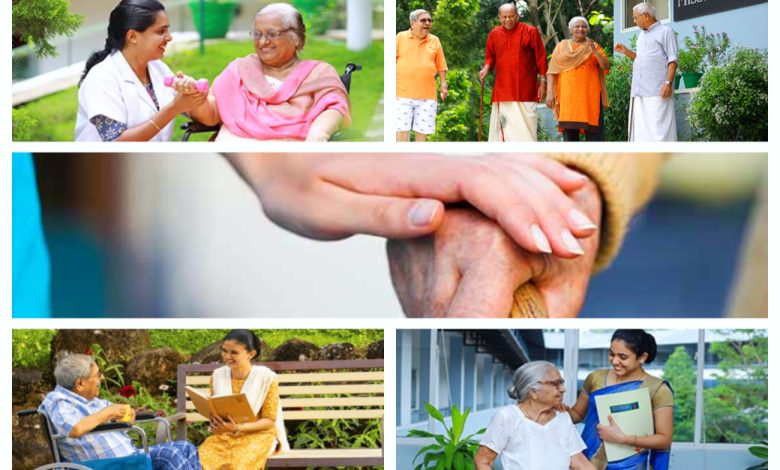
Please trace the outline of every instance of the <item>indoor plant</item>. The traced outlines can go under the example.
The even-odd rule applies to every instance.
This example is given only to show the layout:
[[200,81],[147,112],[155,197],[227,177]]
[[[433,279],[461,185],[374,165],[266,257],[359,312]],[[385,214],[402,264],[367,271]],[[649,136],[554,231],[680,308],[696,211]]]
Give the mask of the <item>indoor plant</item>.
[[441,434],[433,433],[421,430],[410,430],[406,437],[414,437],[433,438],[436,442],[419,450],[413,461],[413,466],[419,457],[423,455],[423,461],[414,467],[414,470],[434,469],[438,468],[451,469],[474,469],[474,458],[480,443],[473,437],[485,432],[484,428],[465,437],[462,436],[470,410],[468,408],[462,413],[456,405],[452,405],[451,427],[448,427],[441,412],[429,403],[424,403],[429,415],[441,423],[444,428],[445,432]]

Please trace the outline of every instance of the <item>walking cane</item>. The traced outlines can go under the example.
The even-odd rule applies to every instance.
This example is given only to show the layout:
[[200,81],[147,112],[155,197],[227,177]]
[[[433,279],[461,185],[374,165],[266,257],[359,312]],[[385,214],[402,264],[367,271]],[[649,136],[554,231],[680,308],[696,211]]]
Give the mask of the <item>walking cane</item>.
[[479,120],[478,137],[478,141],[481,142],[482,140],[483,118],[484,91],[484,79],[480,79],[481,87],[480,99],[479,112]]

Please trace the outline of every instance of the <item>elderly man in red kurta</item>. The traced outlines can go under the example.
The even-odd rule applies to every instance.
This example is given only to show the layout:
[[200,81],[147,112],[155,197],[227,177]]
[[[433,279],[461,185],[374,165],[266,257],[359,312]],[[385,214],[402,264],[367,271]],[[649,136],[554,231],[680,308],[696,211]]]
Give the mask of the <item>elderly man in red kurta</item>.
[[481,82],[490,70],[494,69],[496,75],[491,102],[492,106],[489,136],[489,141],[536,141],[537,127],[537,103],[545,100],[546,90],[546,52],[540,34],[536,28],[519,22],[519,16],[514,4],[508,3],[499,7],[499,18],[501,25],[494,28],[490,33],[487,40],[485,64],[478,74]]

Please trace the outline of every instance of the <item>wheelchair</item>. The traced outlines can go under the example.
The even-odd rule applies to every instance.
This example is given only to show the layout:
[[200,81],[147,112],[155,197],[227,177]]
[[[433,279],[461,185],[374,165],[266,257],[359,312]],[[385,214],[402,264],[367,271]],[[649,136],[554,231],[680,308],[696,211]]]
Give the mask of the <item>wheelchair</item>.
[[[192,134],[207,132],[214,132],[208,141],[213,141],[216,137],[216,133],[220,130],[221,124],[209,126],[193,120],[190,120],[179,127],[185,131],[181,141],[186,143]],[[335,132],[330,139],[332,141],[348,141],[361,140],[362,134],[358,131],[350,129],[345,129]],[[351,85],[351,76],[353,72],[362,70],[361,64],[349,63],[345,66],[344,72],[339,76],[349,95]]]
[[156,442],[171,441],[170,423],[164,418],[158,417],[151,413],[141,413],[136,415],[136,420],[132,423],[115,422],[102,424],[93,429],[90,433],[100,433],[121,431],[127,434],[133,433],[140,437],[143,453],[136,454],[124,457],[78,462],[63,462],[56,442],[68,436],[56,432],[49,418],[45,413],[35,409],[30,409],[17,412],[18,417],[23,418],[37,415],[54,462],[36,468],[35,470],[99,470],[120,468],[124,470],[152,470],[152,461],[149,452],[149,446],[145,430],[137,425],[144,423],[157,423]]

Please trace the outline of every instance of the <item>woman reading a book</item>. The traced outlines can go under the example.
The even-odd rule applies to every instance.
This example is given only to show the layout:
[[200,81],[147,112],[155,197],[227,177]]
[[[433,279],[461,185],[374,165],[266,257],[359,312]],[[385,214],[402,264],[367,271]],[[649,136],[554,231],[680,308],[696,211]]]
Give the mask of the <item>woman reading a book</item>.
[[582,452],[585,446],[568,414],[556,409],[561,406],[565,383],[554,364],[544,361],[532,361],[521,366],[514,372],[512,384],[507,391],[511,399],[517,400],[516,404],[500,408],[492,418],[475,457],[476,470],[488,470],[492,468],[496,458],[500,456],[503,468],[510,470],[596,470]]
[[[673,427],[673,394],[668,382],[647,373],[642,367],[655,359],[657,348],[655,338],[643,330],[615,330],[612,337],[608,357],[613,368],[594,371],[587,376],[575,405],[568,410],[574,423],[584,421],[583,439],[587,446],[585,453],[598,470],[631,470],[648,468],[648,461],[654,470],[667,470],[669,462],[669,449],[672,443]],[[651,403],[654,434],[644,436],[626,435],[609,415],[609,425],[600,424],[595,400],[596,396],[635,390],[641,388],[648,389]],[[633,455],[616,461],[607,461],[604,441],[631,446],[637,452]]]
[[225,336],[221,349],[222,358],[226,365],[215,370],[211,379],[211,396],[245,394],[256,420],[248,422],[237,423],[232,417],[223,417],[212,415],[210,428],[214,435],[207,438],[199,448],[201,463],[204,470],[237,470],[265,468],[266,459],[271,455],[289,450],[281,410],[276,374],[267,367],[252,364],[252,360],[259,356],[261,344],[260,339],[249,330],[232,330]]

